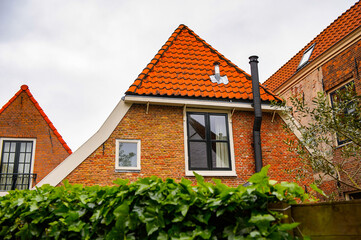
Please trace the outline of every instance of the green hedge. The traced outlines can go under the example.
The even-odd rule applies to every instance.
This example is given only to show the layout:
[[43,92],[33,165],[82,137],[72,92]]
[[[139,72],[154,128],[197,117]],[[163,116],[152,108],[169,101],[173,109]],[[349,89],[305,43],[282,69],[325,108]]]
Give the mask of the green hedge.
[[197,185],[193,187],[191,181],[184,179],[177,183],[172,179],[162,180],[156,177],[144,178],[130,184],[125,180],[115,180],[116,186],[108,186],[104,187],[96,186],[84,187],[80,185],[71,185],[65,182],[64,186],[56,187],[46,185],[34,190],[10,191],[8,195],[0,198],[0,238],[5,239],[160,239],[287,239],[291,239],[287,231],[297,226],[297,224],[281,224],[282,214],[268,210],[267,205],[281,201],[293,203],[298,200],[304,201],[307,196],[301,187],[294,183],[277,183],[269,179],[267,175],[268,166],[248,180],[252,184],[246,187],[240,186],[236,188],[229,187],[214,178],[214,184],[205,182],[202,177],[197,175]]

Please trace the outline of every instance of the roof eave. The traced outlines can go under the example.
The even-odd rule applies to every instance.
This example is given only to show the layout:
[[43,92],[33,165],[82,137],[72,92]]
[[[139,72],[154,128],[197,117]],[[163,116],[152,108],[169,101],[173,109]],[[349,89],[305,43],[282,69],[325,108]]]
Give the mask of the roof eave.
[[[226,101],[222,100],[194,99],[190,98],[175,98],[159,96],[149,96],[131,95],[127,95],[123,98],[126,103],[147,104],[159,105],[176,106],[185,106],[195,108],[223,109],[234,109],[244,111],[253,111],[252,103],[250,102],[235,101],[231,100]],[[266,112],[281,111],[285,110],[284,108],[271,105],[271,103],[265,103],[261,103],[262,111]]]

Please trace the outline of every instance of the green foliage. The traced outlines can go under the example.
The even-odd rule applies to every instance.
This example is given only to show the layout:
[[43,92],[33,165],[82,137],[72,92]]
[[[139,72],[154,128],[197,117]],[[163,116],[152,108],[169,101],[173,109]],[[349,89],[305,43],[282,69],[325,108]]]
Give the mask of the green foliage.
[[155,239],[159,240],[170,239],[293,239],[287,231],[296,227],[298,223],[286,224],[280,222],[285,217],[280,213],[268,210],[268,204],[275,203],[282,201],[291,203],[308,198],[302,188],[293,183],[277,183],[268,179],[267,173],[269,166],[249,178],[250,186],[229,187],[214,178],[214,183],[207,182],[200,176],[195,173],[198,184],[193,187],[191,181],[184,179],[177,183],[172,179],[162,180],[156,177],[144,178],[130,184],[127,180],[119,179],[115,181],[116,186],[101,187],[97,186],[84,187],[80,185],[71,185],[65,181],[64,186],[56,187],[45,185],[35,190],[10,191],[9,194],[0,198],[0,239]]
[[[302,96],[294,96],[290,98],[288,104],[293,108],[287,110],[285,116],[292,124],[285,125],[287,130],[292,131],[298,129],[302,135],[302,141],[296,142],[288,139],[289,150],[296,152],[310,167],[311,171],[307,172],[306,168],[302,169],[304,175],[308,175],[318,173],[318,181],[321,182],[324,177],[330,177],[338,182],[357,189],[361,189],[360,185],[356,180],[360,173],[361,169],[361,130],[361,96],[358,96],[355,91],[354,83],[353,82],[338,90],[332,96],[333,103],[331,106],[328,96],[325,92],[318,92],[316,97],[312,99],[312,104],[306,104]],[[334,162],[333,158],[335,151],[339,151],[341,159]],[[337,138],[342,145],[343,146],[337,146]],[[301,123],[301,125],[297,124],[295,120]]]

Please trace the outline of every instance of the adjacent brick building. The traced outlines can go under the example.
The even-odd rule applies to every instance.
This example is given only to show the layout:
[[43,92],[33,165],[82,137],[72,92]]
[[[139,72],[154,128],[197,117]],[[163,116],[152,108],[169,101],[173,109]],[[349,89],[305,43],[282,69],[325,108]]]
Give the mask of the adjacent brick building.
[[[140,177],[156,175],[163,178],[188,179],[195,180],[193,170],[208,179],[219,178],[226,184],[234,186],[245,183],[250,176],[255,173],[255,166],[252,134],[254,118],[252,103],[253,98],[251,82],[251,76],[239,68],[213,48],[185,25],[180,25],[134,82],[100,129],[84,144],[37,185],[47,184],[58,185],[66,178],[71,183],[110,185],[116,178],[126,178],[133,181]],[[271,106],[271,101],[282,101],[261,85],[260,91],[263,116],[261,136],[262,142],[263,165],[271,164],[270,176],[281,181],[297,181],[303,186],[313,181],[312,176],[297,178],[305,167],[294,154],[287,151],[287,146],[284,142],[286,138],[297,140],[295,135],[285,132],[282,126],[284,122],[278,114],[279,109]]]
[[[318,35],[284,65],[264,83],[265,86],[287,100],[289,97],[297,95],[302,97],[307,105],[312,105],[312,99],[316,96],[317,92],[324,91],[329,95],[351,82],[355,83],[356,93],[361,94],[361,83],[360,79],[361,67],[361,2],[359,1],[353,6],[339,17]],[[361,195],[352,189],[343,185],[341,189],[345,197],[353,196],[356,197]],[[339,150],[343,145],[335,136],[334,143],[339,145],[334,155],[334,161],[341,161]],[[336,181],[324,182],[325,188],[328,192],[336,191]],[[356,172],[361,163],[353,162],[348,168]],[[356,173],[356,180],[361,184],[361,173]],[[306,123],[310,120],[306,118],[300,118],[301,125]],[[345,180],[346,176],[340,176]]]
[[29,90],[28,86],[23,85],[19,91],[0,109],[0,183],[0,194],[12,189],[27,189],[41,180],[61,162],[72,153],[71,149],[67,145],[52,123],[41,108]]

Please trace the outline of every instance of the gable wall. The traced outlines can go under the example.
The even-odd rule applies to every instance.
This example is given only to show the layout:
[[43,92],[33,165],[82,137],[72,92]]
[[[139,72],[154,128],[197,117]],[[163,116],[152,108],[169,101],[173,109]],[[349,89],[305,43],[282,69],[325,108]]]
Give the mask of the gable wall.
[[38,182],[52,170],[69,155],[69,154],[60,143],[58,139],[32,102],[26,92],[22,92],[0,115],[0,138],[35,138],[36,142],[35,157],[33,173],[37,174],[36,182]]
[[[312,106],[312,99],[317,96],[317,92],[324,91],[328,92],[352,79],[354,80],[357,93],[361,95],[361,82],[360,78],[361,74],[361,41],[359,41],[332,58],[324,64],[313,71],[298,82],[293,84],[288,90],[281,95],[287,102],[290,107],[290,103],[289,98],[292,96],[304,97],[305,105]],[[336,182],[330,178],[326,178],[322,184],[322,189],[328,194],[335,193],[336,197],[340,197],[336,186]],[[355,161],[350,161],[350,163],[346,164],[345,168],[352,171],[352,169],[357,169],[360,163],[356,163]],[[293,116],[302,124],[306,124],[311,120],[304,117],[300,118],[295,111]],[[339,150],[335,152],[334,160],[340,162],[342,161]],[[349,191],[353,189],[343,186],[341,191]],[[358,183],[361,183],[361,175],[357,179]],[[346,176],[341,176],[344,181]]]
[[[71,173],[66,178],[71,183],[79,183],[87,185],[97,184],[102,185],[111,185],[116,178],[125,178],[134,181],[141,177],[156,175],[164,179],[168,177],[178,180],[185,176],[185,170],[183,128],[183,107],[178,107],[150,105],[148,114],[146,114],[146,105],[133,104],[127,113],[106,142],[96,150]],[[282,120],[276,114],[275,121],[271,124],[272,114],[265,114],[262,129],[263,148],[265,164],[272,164],[270,172],[273,179],[294,181],[296,177],[296,172],[288,173],[284,170],[289,170],[302,168],[302,164],[291,154],[287,151],[287,147],[282,141],[287,137],[294,138],[283,131],[281,124]],[[255,172],[252,143],[253,113],[235,111],[232,120],[236,159],[236,170],[238,177],[218,177],[227,185],[234,186],[245,183],[248,178]],[[141,139],[141,172],[115,172],[115,149],[116,139]],[[194,182],[195,177],[186,177]],[[205,177],[210,181],[213,177]],[[305,178],[306,182],[311,180]]]

